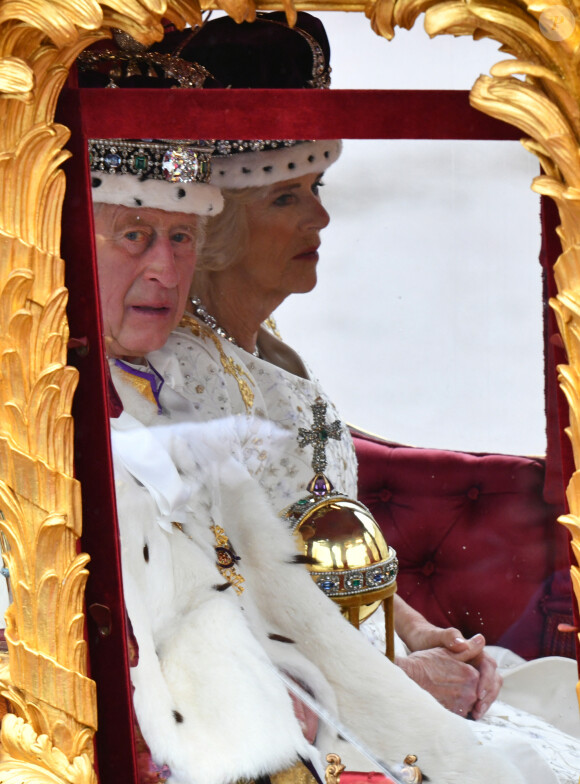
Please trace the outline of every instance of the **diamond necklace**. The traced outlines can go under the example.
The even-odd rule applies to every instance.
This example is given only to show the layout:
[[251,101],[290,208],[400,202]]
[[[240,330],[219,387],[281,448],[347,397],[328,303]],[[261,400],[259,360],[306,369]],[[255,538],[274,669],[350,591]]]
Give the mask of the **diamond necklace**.
[[[199,297],[191,297],[190,301],[194,310],[195,315],[222,338],[228,341],[233,345],[238,346],[237,340],[218,324],[215,318],[206,310]],[[256,346],[255,350],[250,352],[255,358],[260,358],[260,353],[258,347]]]

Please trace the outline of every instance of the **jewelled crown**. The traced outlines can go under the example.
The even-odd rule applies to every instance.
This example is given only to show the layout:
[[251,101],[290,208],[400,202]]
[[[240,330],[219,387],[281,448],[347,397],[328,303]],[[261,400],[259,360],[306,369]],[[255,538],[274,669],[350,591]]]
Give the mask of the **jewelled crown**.
[[210,184],[212,144],[204,141],[192,141],[109,139],[91,139],[89,143],[89,163],[92,174],[92,186],[93,202],[119,204],[130,207],[144,207],[204,215],[214,215],[219,213],[224,203],[219,188]]
[[106,48],[88,49],[80,54],[77,61],[82,86],[104,86],[110,88],[116,88],[120,86],[173,86],[183,89],[195,89],[203,87],[206,81],[212,82],[213,78],[209,71],[198,63],[186,60],[173,54],[154,51],[150,51],[127,34],[115,29],[114,38],[118,48]]
[[177,141],[113,140],[99,139],[89,141],[89,162],[92,171],[105,171],[109,173],[133,174],[142,180],[149,179],[166,180],[170,182],[209,182],[211,174],[211,157],[213,149],[212,143],[207,141]]
[[322,89],[330,87],[330,47],[324,27],[318,18],[308,13],[298,11],[294,26],[289,26],[284,11],[257,13],[255,21],[238,23],[228,16],[207,20],[201,27],[181,33],[170,33],[154,49],[175,54],[184,59],[201,65],[211,73],[216,82],[207,81],[203,87],[219,86],[227,88],[275,88]]
[[330,87],[330,49],[325,30],[320,20],[308,13],[298,12],[295,25],[289,26],[284,12],[257,13],[255,21],[238,23],[228,16],[207,20],[200,26],[182,31],[169,30],[162,41],[148,48],[120,30],[113,30],[114,42],[105,46],[100,42],[82,53],[77,60],[80,86],[88,87],[269,88],[310,88],[321,89]]

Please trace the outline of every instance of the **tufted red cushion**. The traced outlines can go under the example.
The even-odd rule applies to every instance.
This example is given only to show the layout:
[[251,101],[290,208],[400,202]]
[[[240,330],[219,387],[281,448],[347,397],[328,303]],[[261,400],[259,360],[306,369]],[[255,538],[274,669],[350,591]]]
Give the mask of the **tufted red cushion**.
[[[537,612],[530,602],[539,591],[544,605],[552,574],[560,568],[564,574],[567,560],[566,531],[554,522],[562,510],[543,501],[544,463],[541,459],[493,454],[481,455],[390,444],[377,438],[354,433],[359,463],[359,496],[378,521],[388,541],[397,551],[400,564],[398,590],[400,595],[435,624],[455,626],[468,636],[482,631],[490,643],[495,643],[526,614]],[[535,645],[525,649],[519,633],[511,636],[511,646],[527,657],[549,653],[551,643],[538,639]]]

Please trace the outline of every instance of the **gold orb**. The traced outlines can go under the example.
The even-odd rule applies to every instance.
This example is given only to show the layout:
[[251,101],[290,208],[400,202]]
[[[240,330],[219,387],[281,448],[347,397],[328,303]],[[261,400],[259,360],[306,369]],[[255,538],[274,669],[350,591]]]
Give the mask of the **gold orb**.
[[300,551],[308,558],[308,568],[316,584],[341,607],[344,614],[357,626],[396,590],[397,560],[395,550],[388,545],[380,528],[369,510],[362,503],[332,491],[320,498],[312,493],[283,512],[283,516],[291,523]]

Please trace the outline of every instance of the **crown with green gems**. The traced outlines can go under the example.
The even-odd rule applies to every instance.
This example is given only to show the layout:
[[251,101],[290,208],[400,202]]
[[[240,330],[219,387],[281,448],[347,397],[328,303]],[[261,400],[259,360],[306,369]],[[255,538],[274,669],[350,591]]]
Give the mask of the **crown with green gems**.
[[211,174],[211,158],[213,147],[210,143],[203,141],[177,141],[163,140],[157,141],[108,139],[89,140],[89,161],[91,170],[111,173],[132,174],[144,179],[166,180],[170,182],[209,182]]
[[211,216],[219,213],[223,206],[223,199],[219,188],[210,183],[212,144],[204,141],[176,140],[90,139],[88,146],[93,202],[149,208]]

